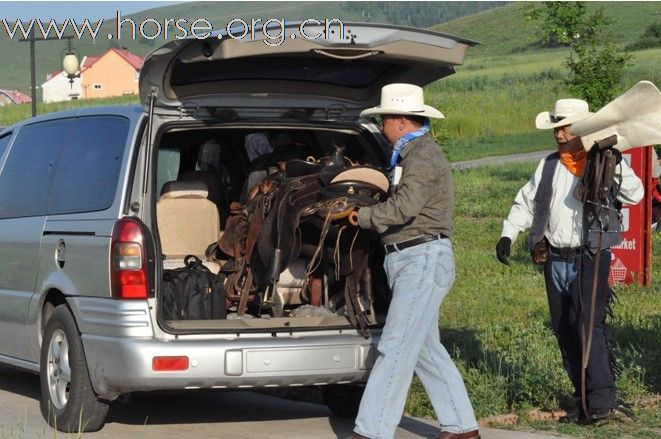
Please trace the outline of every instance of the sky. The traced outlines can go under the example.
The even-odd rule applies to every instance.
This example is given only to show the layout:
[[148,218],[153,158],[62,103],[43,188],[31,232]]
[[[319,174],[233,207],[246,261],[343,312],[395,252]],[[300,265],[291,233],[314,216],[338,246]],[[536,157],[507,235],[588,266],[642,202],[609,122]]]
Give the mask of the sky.
[[0,1],[0,18],[11,20],[29,20],[33,18],[46,19],[53,19],[59,22],[63,21],[67,18],[72,18],[77,20],[86,18],[91,19],[102,19],[114,18],[117,10],[120,10],[123,15],[132,13],[147,9],[178,3],[180,1],[160,1],[155,1],[52,1],[48,2],[42,1]]

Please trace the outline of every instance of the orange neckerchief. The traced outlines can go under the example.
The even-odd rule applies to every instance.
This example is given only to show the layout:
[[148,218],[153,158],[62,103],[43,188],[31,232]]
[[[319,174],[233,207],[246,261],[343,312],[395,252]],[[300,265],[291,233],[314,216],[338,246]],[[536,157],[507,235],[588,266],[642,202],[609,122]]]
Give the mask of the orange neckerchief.
[[568,152],[560,153],[560,158],[561,162],[565,165],[569,172],[578,177],[582,176],[586,164],[587,158],[587,153],[583,148],[575,152]]

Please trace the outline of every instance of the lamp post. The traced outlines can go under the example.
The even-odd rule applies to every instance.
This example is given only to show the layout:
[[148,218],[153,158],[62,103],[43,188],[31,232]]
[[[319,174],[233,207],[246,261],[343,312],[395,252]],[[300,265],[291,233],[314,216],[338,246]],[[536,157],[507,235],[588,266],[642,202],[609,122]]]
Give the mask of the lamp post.
[[63,60],[63,69],[70,81],[72,88],[73,84],[73,80],[77,75],[79,64],[78,58],[72,50],[71,43],[72,36],[37,38],[35,36],[34,26],[31,30],[28,38],[18,40],[21,42],[30,42],[30,69],[32,117],[35,117],[37,112],[36,107],[37,96],[36,89],[36,72],[35,49],[35,42],[40,41],[58,40],[67,39],[68,43],[68,51]]

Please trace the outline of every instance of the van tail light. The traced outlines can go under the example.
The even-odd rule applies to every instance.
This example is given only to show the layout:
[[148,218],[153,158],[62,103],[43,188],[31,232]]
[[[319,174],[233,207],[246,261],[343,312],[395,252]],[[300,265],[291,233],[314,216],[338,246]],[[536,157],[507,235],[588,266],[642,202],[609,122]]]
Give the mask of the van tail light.
[[117,221],[113,230],[111,244],[111,271],[112,293],[113,297],[121,299],[148,299],[148,284],[147,267],[144,243],[145,239],[142,227],[138,221],[128,218],[124,218]]
[[189,367],[189,358],[186,356],[157,356],[152,358],[152,370],[156,372],[167,371],[186,371]]

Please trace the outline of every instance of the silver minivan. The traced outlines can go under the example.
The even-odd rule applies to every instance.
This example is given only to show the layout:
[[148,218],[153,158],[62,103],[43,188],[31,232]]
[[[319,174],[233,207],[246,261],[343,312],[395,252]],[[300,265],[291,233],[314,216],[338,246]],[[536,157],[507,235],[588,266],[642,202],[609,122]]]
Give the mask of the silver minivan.
[[[321,386],[330,408],[338,414],[353,416],[375,355],[375,348],[388,306],[388,292],[380,269],[378,245],[369,255],[373,273],[367,285],[366,328],[357,327],[326,277],[315,308],[303,292],[311,260],[300,253],[277,279],[268,299],[279,307],[261,308],[266,299],[260,291],[252,306],[235,313],[230,300],[226,318],[198,320],[174,320],[163,317],[163,273],[182,265],[185,255],[204,257],[206,247],[220,239],[238,203],[244,203],[249,179],[283,161],[294,159],[313,163],[341,148],[345,161],[385,170],[390,151],[374,120],[359,120],[360,110],[377,104],[382,85],[399,81],[423,85],[453,73],[472,41],[430,31],[383,25],[336,23],[331,27],[309,23],[302,37],[300,25],[287,26],[282,45],[267,44],[264,32],[242,39],[229,37],[226,31],[213,33],[207,39],[174,40],[146,57],[139,79],[141,106],[93,107],[40,116],[6,128],[0,134],[0,362],[41,374],[41,411],[51,425],[62,431],[95,431],[103,426],[110,401],[130,392],[169,389],[208,389]],[[214,273],[220,272],[223,257],[203,262]],[[255,141],[263,147],[250,151],[248,144]]]

